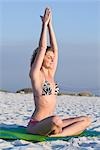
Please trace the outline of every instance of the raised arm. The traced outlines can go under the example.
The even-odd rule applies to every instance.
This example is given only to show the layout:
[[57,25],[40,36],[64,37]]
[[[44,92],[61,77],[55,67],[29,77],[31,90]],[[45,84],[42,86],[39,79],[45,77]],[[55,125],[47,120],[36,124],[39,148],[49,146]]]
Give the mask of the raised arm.
[[54,66],[52,70],[51,71],[52,75],[54,76],[56,71],[58,60],[58,48],[56,39],[54,31],[52,24],[52,13],[50,19],[50,20],[48,24],[49,36],[50,40],[50,44],[52,48],[54,51],[55,58],[54,59]]
[[43,16],[44,19],[42,21],[42,30],[40,36],[39,45],[37,54],[33,64],[32,63],[31,72],[34,73],[34,75],[37,75],[37,72],[38,74],[42,65],[43,61],[47,46],[47,26],[50,19],[50,11],[47,7],[45,10],[44,17]]

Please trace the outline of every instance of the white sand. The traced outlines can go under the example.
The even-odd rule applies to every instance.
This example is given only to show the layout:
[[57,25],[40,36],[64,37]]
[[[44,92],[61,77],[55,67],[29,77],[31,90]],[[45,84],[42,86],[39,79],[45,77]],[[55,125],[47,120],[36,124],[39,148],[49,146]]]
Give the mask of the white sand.
[[[33,96],[32,94],[26,94],[10,93],[0,92],[0,126],[11,126],[21,125],[26,126],[34,109],[34,105]],[[0,139],[0,150],[100,150],[100,139],[96,137],[80,137],[78,138],[72,138],[71,140],[67,141],[62,141],[62,140],[47,142],[42,142],[34,143],[22,140],[8,141],[7,141]],[[57,105],[55,113],[59,115],[63,118],[75,116],[85,115],[89,115],[91,116],[93,120],[91,126],[87,129],[93,129],[97,131],[100,131],[100,97],[88,97],[70,96],[58,96],[57,99]]]

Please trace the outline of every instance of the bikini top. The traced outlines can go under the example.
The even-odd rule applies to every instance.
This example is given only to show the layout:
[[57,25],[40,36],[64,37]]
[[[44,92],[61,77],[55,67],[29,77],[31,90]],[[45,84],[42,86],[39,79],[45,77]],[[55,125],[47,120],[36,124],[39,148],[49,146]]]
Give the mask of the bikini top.
[[[52,93],[52,89],[49,82],[46,80],[45,81],[42,87],[42,95],[51,95]],[[59,94],[59,88],[57,83],[55,83],[55,95]]]
[[[49,82],[47,81],[44,73],[43,72],[45,80],[45,81],[42,87],[42,95],[51,95],[52,93],[52,87],[51,87]],[[59,93],[59,88],[57,83],[55,83],[55,91],[54,95],[60,94]]]

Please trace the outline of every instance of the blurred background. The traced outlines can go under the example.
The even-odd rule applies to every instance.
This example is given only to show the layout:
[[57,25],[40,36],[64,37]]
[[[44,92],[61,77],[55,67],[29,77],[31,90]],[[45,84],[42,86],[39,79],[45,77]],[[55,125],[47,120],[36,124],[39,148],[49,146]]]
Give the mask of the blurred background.
[[8,0],[0,0],[0,12],[1,10],[0,17],[0,89],[7,90],[15,93],[18,89],[25,88],[31,88],[31,83],[29,77],[30,61],[33,51],[38,45],[41,29],[41,22],[40,15],[44,14],[44,10],[48,5],[52,9],[53,19],[53,24],[55,32],[57,39],[59,50],[59,57],[58,66],[56,74],[55,79],[58,83],[61,91],[69,91],[73,92],[82,91],[90,91],[97,95],[100,95],[100,1],[94,0],[83,1],[75,0],[57,0],[59,1],[53,0],[14,0],[16,1]]

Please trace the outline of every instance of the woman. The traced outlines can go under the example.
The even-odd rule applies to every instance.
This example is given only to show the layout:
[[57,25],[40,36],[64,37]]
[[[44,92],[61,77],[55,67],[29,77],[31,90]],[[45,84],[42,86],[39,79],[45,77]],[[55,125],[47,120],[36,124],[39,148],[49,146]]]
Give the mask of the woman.
[[[91,121],[90,117],[86,116],[75,117],[73,118],[61,119],[60,117],[53,114],[56,104],[56,98],[59,91],[58,85],[54,82],[54,78],[57,66],[58,56],[58,49],[56,40],[52,25],[52,16],[50,8],[46,8],[44,14],[44,16],[41,16],[42,22],[42,29],[40,37],[39,45],[38,47],[33,54],[31,62],[30,76],[31,80],[32,86],[34,93],[35,110],[33,114],[32,115],[27,127],[27,132],[29,133],[42,135],[53,136],[51,137],[58,136],[70,136],[79,134],[82,132],[90,125]],[[47,30],[49,31],[50,43],[50,47],[47,46]]]

